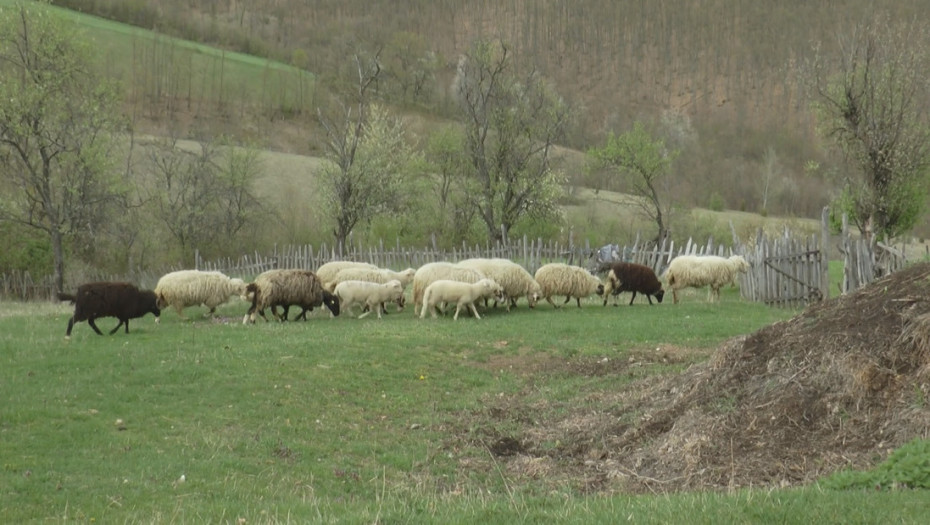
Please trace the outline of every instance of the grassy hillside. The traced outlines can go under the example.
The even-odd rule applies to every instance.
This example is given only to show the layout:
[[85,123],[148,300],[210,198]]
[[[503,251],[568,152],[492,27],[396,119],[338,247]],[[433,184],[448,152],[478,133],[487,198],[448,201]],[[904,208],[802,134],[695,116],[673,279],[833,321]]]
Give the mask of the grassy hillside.
[[[186,136],[190,134],[229,134],[242,141],[250,141],[280,147],[282,139],[275,139],[271,119],[313,113],[316,106],[316,77],[305,70],[283,63],[174,37],[66,9],[51,7],[55,11],[75,22],[92,42],[95,54],[103,73],[120,80],[126,92],[126,110],[132,117],[138,131],[173,132]],[[13,6],[16,0],[0,0],[0,6]],[[291,128],[292,124],[282,126],[282,137]]]

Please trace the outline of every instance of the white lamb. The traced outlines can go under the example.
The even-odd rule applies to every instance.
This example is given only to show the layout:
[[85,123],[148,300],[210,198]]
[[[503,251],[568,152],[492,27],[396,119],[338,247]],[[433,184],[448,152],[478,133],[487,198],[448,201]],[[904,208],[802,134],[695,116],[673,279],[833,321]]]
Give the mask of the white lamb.
[[333,290],[328,285],[336,276],[340,271],[349,268],[361,268],[378,269],[375,265],[368,263],[352,261],[331,261],[320,266],[315,273],[320,282],[327,291]]
[[412,294],[415,307],[415,311],[418,311],[422,303],[425,290],[429,285],[438,280],[449,280],[470,283],[476,282],[487,277],[482,272],[469,268],[462,267],[452,263],[446,262],[434,262],[425,264],[416,270],[413,280],[413,289]]
[[429,310],[433,318],[437,317],[436,312],[436,307],[443,304],[456,303],[456,311],[452,319],[456,320],[463,307],[470,309],[476,320],[481,318],[477,311],[474,303],[478,300],[488,298],[502,299],[502,288],[494,280],[485,278],[473,283],[448,280],[437,280],[430,284],[426,289],[423,295],[423,305],[420,318],[424,318]]
[[549,263],[539,268],[534,276],[541,289],[541,296],[556,308],[561,307],[553,302],[552,297],[564,295],[566,298],[563,304],[568,303],[571,298],[575,298],[580,309],[581,299],[586,298],[594,294],[603,295],[604,291],[604,286],[598,278],[582,267],[560,263]]
[[526,296],[529,307],[534,308],[541,295],[541,288],[532,275],[522,266],[508,259],[498,258],[474,258],[461,261],[457,265],[478,270],[501,285],[507,304],[507,310],[516,305],[517,300],[521,297]]
[[341,282],[352,280],[365,281],[383,284],[392,280],[396,280],[400,282],[404,288],[411,283],[417,270],[412,268],[408,268],[402,271],[394,271],[389,269],[379,268],[353,267],[340,270],[329,283],[333,288]]
[[698,288],[709,286],[709,301],[719,301],[720,288],[729,284],[735,284],[738,276],[748,271],[750,267],[749,263],[741,256],[735,255],[728,258],[713,256],[682,255],[673,259],[663,275],[663,279],[668,283],[668,287],[672,290],[675,305],[679,303],[678,290],[689,287]]
[[184,318],[182,310],[186,307],[204,305],[210,309],[204,316],[210,316],[214,314],[217,306],[225,303],[235,296],[239,296],[246,301],[246,283],[241,279],[229,277],[217,271],[182,270],[166,274],[160,278],[154,291],[156,295],[158,308],[163,309],[169,306],[173,307],[180,317]]
[[395,302],[398,306],[398,312],[404,308],[404,289],[402,283],[398,280],[392,280],[385,283],[377,283],[355,280],[347,280],[339,283],[334,290],[334,295],[339,298],[341,309],[347,312],[351,312],[351,307],[357,304],[367,307],[367,311],[358,316],[360,320],[370,314],[372,310],[377,310],[378,319],[382,319],[381,304],[388,302]]

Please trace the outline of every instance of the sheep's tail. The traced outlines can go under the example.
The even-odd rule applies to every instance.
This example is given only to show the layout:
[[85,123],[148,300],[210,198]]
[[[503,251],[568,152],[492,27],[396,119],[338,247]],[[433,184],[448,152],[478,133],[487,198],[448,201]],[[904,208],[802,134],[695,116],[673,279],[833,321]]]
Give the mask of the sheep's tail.
[[67,301],[73,303],[74,303],[76,299],[74,295],[69,294],[61,292],[60,291],[57,295],[57,296],[60,301]]

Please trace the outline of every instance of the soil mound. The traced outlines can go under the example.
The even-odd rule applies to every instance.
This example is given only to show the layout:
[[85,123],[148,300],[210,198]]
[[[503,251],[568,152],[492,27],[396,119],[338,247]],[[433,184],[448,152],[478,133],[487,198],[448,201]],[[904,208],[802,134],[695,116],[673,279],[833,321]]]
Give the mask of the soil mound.
[[[855,293],[813,305],[794,318],[727,342],[708,359],[664,380],[645,380],[613,398],[598,400],[610,410],[588,416],[570,415],[561,420],[532,425],[519,436],[486,436],[489,450],[514,473],[535,474],[530,469],[543,469],[543,475],[567,475],[570,469],[585,490],[650,492],[804,484],[845,467],[868,468],[885,458],[890,451],[917,437],[930,437],[930,264],[919,264],[884,278]],[[498,405],[490,409],[492,413],[518,412],[520,407]],[[555,454],[537,443],[566,443]]]

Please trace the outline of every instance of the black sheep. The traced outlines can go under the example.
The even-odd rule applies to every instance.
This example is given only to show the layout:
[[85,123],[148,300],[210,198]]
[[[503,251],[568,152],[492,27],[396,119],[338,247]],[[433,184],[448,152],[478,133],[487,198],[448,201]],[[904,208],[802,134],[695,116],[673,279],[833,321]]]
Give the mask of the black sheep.
[[95,319],[105,317],[116,317],[120,322],[109,333],[114,334],[121,326],[125,325],[125,332],[129,334],[129,320],[142,317],[148,313],[154,313],[157,323],[161,312],[156,303],[156,296],[153,291],[141,290],[131,283],[117,282],[94,282],[80,285],[74,295],[62,293],[57,294],[60,300],[74,302],[75,308],[73,316],[69,319],[66,337],[70,337],[74,323],[86,320],[93,330],[99,335],[103,335],[96,325]]
[[632,305],[637,293],[646,295],[650,305],[652,304],[651,296],[655,297],[660,304],[664,296],[662,285],[652,268],[644,265],[633,263],[618,262],[610,265],[607,278],[607,283],[604,296],[604,303],[606,307],[608,300],[608,295],[617,296],[622,292],[629,291],[633,293],[629,304]]

